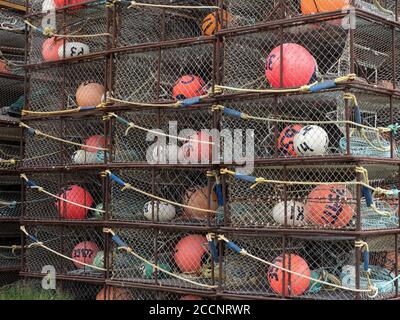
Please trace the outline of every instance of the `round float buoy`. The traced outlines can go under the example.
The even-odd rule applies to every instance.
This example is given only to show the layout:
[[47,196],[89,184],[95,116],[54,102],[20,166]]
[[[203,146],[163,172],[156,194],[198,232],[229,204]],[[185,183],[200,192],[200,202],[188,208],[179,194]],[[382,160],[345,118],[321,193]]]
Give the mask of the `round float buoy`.
[[329,143],[329,138],[327,132],[322,128],[318,126],[314,125],[310,125],[303,128],[295,135],[294,140],[294,149],[297,155],[304,156],[311,156],[324,155],[328,151]]
[[97,152],[88,152],[84,150],[78,150],[74,152],[71,159],[72,159],[73,163],[78,164],[97,163],[103,162],[102,159],[99,158]]
[[343,185],[320,185],[311,191],[307,198],[305,206],[305,222],[316,225],[325,226],[327,225],[339,228],[345,227],[352,219],[354,211],[350,203],[353,199],[351,192]]
[[106,291],[104,288],[100,290],[98,294],[96,296],[96,300],[131,300],[129,292],[127,289],[112,287],[107,286]]
[[203,95],[208,92],[205,87],[205,83],[201,77],[193,75],[185,75],[176,81],[174,85],[172,95],[175,100],[182,100],[191,98]]
[[72,252],[72,258],[77,261],[73,262],[76,267],[79,268],[83,268],[86,266],[78,262],[80,262],[85,263],[91,265],[92,265],[95,258],[99,250],[98,246],[93,242],[89,241],[85,241],[78,243],[74,248]]
[[[271,287],[274,292],[280,295],[284,295],[285,297],[292,296],[300,296],[308,289],[310,284],[310,280],[295,274],[291,274],[273,266],[268,269],[268,280]],[[279,267],[283,267],[291,271],[296,272],[310,278],[311,272],[307,263],[304,259],[297,255],[291,254],[285,254],[285,258],[282,256],[277,257],[273,262],[273,264]]]
[[295,43],[285,43],[283,46],[283,57],[281,57],[281,45],[272,50],[266,60],[266,77],[272,88],[277,88],[281,87],[281,64],[282,66],[282,87],[284,88],[304,86],[316,80],[317,64],[315,59],[307,49]]
[[[210,36],[215,34],[215,32],[221,30],[222,26],[218,16],[218,12],[214,12],[209,14],[203,19],[203,20],[201,28],[202,34],[205,36]],[[223,10],[222,17],[223,21],[223,25],[227,26],[226,25],[231,18],[230,17],[230,16],[226,10]]]
[[102,101],[103,98],[105,94],[105,89],[103,85],[98,83],[92,82],[86,82],[81,84],[78,88],[76,92],[76,99],[78,106],[83,107],[93,107],[99,105]]
[[294,138],[297,133],[299,133],[302,128],[302,126],[297,124],[293,125],[290,125],[285,128],[280,134],[278,138],[278,149],[280,152],[281,150],[284,155],[293,156],[297,156],[297,154],[294,148]]
[[[63,199],[81,205],[88,207],[91,207],[93,204],[93,199],[89,192],[83,188],[77,185],[72,185],[60,194],[57,196]],[[61,217],[65,219],[74,220],[81,220],[85,219],[87,215],[88,209],[61,200],[57,200],[56,204],[58,212]]]
[[205,132],[200,132],[189,137],[190,141],[186,143],[182,146],[178,152],[178,159],[183,162],[194,163],[210,163],[212,160],[213,145],[211,144],[214,142],[212,136]]
[[58,49],[58,55],[59,59],[67,58],[85,55],[90,53],[90,49],[88,45],[80,42],[67,42],[65,46],[65,57],[64,54],[64,46],[60,46]]
[[180,240],[176,246],[175,249],[174,259],[181,272],[188,273],[197,273],[201,270],[204,256],[208,251],[207,246],[207,240],[205,236],[199,235],[189,235]]
[[[100,150],[96,148],[104,148],[106,147],[106,140],[104,136],[100,135],[93,135],[86,139],[84,143],[85,146],[82,146],[81,149],[86,151],[90,153],[98,153],[96,152]],[[91,148],[91,147],[95,147],[95,148]]]
[[[286,221],[287,225],[292,226],[299,226],[304,225],[304,204],[300,202],[288,201],[287,204],[287,216]],[[276,222],[281,225],[285,225],[285,202],[283,201],[275,205],[272,211],[272,216],[275,221]]]
[[59,48],[63,46],[65,41],[64,39],[58,39],[54,37],[51,37],[43,42],[42,47],[42,56],[45,62],[46,61],[55,61],[59,60],[59,56],[58,52]]
[[[82,3],[88,0],[54,0],[54,3],[57,9],[61,8],[65,6],[77,4]],[[83,6],[77,6],[70,9],[68,10],[75,10],[83,8]]]
[[[394,272],[396,268],[396,252],[394,251],[389,251],[388,253],[387,251],[385,258],[384,267],[391,272]],[[397,259],[397,267],[400,272],[400,254],[399,252]]]
[[301,0],[301,10],[302,14],[306,15],[309,14],[313,14],[325,12],[329,12],[341,10],[345,8],[350,5],[350,0]]
[[0,59],[0,73],[9,74],[10,74],[10,71],[5,61],[1,61]]
[[[208,209],[208,187],[201,187],[196,189],[187,191],[184,197],[184,204],[193,207],[203,209]],[[209,212],[205,212],[194,209],[188,208],[184,208],[184,215],[188,218],[200,220],[206,220],[209,216],[214,218],[215,214]],[[217,197],[216,193],[213,190],[211,193],[211,199],[210,210],[214,210],[214,211],[218,208]]]
[[175,218],[176,212],[176,210],[174,206],[170,204],[164,202],[156,201],[148,201],[144,206],[143,213],[144,211],[144,216],[147,220],[152,221],[153,219],[153,204],[154,206],[154,219],[155,221],[164,222],[168,222]]

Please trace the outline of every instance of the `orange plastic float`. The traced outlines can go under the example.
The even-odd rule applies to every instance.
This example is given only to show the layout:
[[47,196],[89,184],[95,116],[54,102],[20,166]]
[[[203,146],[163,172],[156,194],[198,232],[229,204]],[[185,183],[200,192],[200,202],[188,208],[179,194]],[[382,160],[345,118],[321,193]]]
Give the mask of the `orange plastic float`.
[[89,241],[85,241],[77,244],[74,248],[72,252],[72,257],[73,259],[79,261],[77,262],[74,261],[74,265],[78,268],[83,268],[86,266],[78,262],[80,262],[85,263],[90,265],[92,264],[95,257],[99,250],[98,246],[93,242]]
[[207,240],[205,236],[199,235],[190,235],[185,237],[179,241],[175,248],[175,253],[174,257],[175,261],[181,272],[188,273],[197,273],[201,270],[204,256],[208,252],[207,245]]
[[103,85],[98,83],[92,82],[86,82],[81,84],[78,88],[76,92],[76,99],[78,106],[83,107],[93,107],[99,105],[102,101],[103,98],[105,94],[105,89]]

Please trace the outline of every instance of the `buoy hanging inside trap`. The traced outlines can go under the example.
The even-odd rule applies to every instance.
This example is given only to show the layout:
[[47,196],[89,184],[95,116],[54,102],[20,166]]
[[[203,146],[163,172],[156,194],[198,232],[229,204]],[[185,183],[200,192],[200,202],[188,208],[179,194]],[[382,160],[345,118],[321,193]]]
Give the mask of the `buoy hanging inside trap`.
[[273,88],[277,88],[281,87],[281,65],[282,67],[282,87],[284,88],[304,86],[316,80],[317,65],[316,61],[309,51],[300,45],[293,43],[286,43],[282,45],[282,58],[281,55],[281,45],[271,51],[266,60],[266,77],[268,81]]
[[78,262],[80,262],[85,263],[91,265],[92,265],[95,258],[95,257],[99,251],[99,249],[97,245],[93,242],[89,241],[84,241],[79,243],[74,247],[74,248],[72,252],[72,257],[73,259],[79,261],[77,262],[74,261],[74,265],[78,268],[85,268],[86,266]]
[[207,246],[207,239],[202,235],[189,235],[180,240],[176,246],[174,255],[175,261],[181,272],[188,273],[196,273],[200,272],[205,256],[208,251]]
[[[188,206],[196,208],[204,209],[208,209],[209,198],[208,197],[208,187],[201,187],[194,190],[190,190],[185,194],[184,199],[184,203]],[[216,215],[212,213],[205,212],[190,208],[185,208],[184,213],[187,218],[202,220],[207,220],[207,216],[213,217]],[[211,193],[210,210],[214,210],[214,211],[218,208],[217,197],[216,193],[213,190]]]
[[314,125],[310,125],[303,128],[295,135],[294,140],[294,149],[297,155],[302,156],[319,156],[324,155],[327,153],[329,145],[329,138],[327,132],[322,128],[318,126]]
[[[268,269],[268,280],[271,287],[274,292],[280,295],[284,295],[285,297],[292,296],[300,296],[308,289],[310,284],[310,280],[299,275],[291,274],[273,266]],[[273,264],[279,267],[284,267],[284,268],[303,275],[310,278],[311,272],[307,263],[303,258],[297,255],[291,254],[285,254],[285,259],[282,255],[277,257],[273,262]]]
[[177,80],[174,85],[172,94],[174,99],[178,100],[182,100],[191,98],[203,95],[207,92],[204,81],[201,77],[193,75],[185,75]]
[[302,128],[302,126],[297,124],[293,125],[290,125],[285,128],[284,129],[280,134],[278,138],[278,149],[280,152],[281,150],[284,155],[293,156],[297,156],[297,154],[294,148],[294,137],[299,133]]
[[350,191],[343,185],[321,185],[312,190],[310,194],[308,195],[305,206],[305,221],[308,223],[321,226],[331,226],[339,228],[345,227],[352,219],[354,212],[351,204],[353,197]]
[[3,61],[0,60],[0,73],[9,74],[10,72],[10,71],[7,66],[7,64]]
[[329,12],[341,10],[350,5],[350,0],[301,0],[301,11],[303,15],[325,12]]
[[59,215],[63,218],[70,220],[81,220],[85,219],[87,215],[88,209],[75,205],[77,204],[88,207],[91,207],[93,204],[93,199],[89,192],[83,188],[77,185],[72,185],[60,194],[58,195],[60,198],[74,203],[74,204],[66,202],[61,200],[57,200],[56,204]]
[[101,103],[103,98],[105,94],[105,89],[103,85],[95,82],[83,82],[78,88],[76,92],[76,99],[78,106],[83,107],[92,107],[97,106]]
[[[209,14],[203,19],[201,29],[203,35],[206,36],[210,36],[215,34],[215,32],[221,30],[222,26],[221,21],[220,23],[219,16],[217,19],[217,17],[219,13],[217,11]],[[226,10],[223,10],[222,17],[223,21],[223,25],[226,25],[229,20],[231,20],[230,16]]]
[[143,212],[144,216],[147,220],[152,221],[153,219],[153,214],[154,216],[154,221],[165,222],[171,221],[175,216],[176,214],[176,210],[174,206],[170,204],[164,202],[156,201],[149,201],[144,205]]
[[[287,225],[292,226],[301,226],[305,224],[304,219],[304,204],[300,202],[294,201],[288,201],[286,207],[286,221]],[[276,222],[281,225],[285,225],[285,202],[283,201],[275,205],[272,211],[272,216],[275,221]]]
[[45,61],[49,62],[50,61],[56,61],[60,59],[59,55],[59,51],[60,47],[63,47],[65,40],[63,39],[56,39],[56,37],[52,37],[50,38],[45,40],[42,45],[42,56],[44,60]]

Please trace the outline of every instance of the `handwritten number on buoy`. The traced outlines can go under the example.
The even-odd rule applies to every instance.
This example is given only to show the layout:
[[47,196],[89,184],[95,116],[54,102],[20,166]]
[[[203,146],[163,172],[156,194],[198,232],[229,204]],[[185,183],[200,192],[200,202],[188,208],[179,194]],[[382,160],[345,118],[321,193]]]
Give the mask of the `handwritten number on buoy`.
[[70,52],[71,57],[76,56],[83,55],[84,53],[84,49],[85,48],[81,47],[78,52],[78,48],[73,46],[72,48],[71,46],[71,52],[70,50],[71,54]]

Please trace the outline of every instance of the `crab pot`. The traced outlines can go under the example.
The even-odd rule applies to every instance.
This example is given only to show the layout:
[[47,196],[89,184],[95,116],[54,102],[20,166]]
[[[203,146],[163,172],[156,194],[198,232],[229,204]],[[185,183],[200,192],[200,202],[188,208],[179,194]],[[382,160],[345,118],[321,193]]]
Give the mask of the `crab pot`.
[[[326,300],[383,299],[396,298],[396,281],[393,281],[397,273],[392,265],[392,261],[386,262],[388,256],[393,256],[396,249],[395,235],[368,237],[362,240],[369,244],[369,259],[365,253],[365,248],[356,248],[355,244],[357,239],[349,237],[318,237],[306,236],[302,237],[282,236],[241,236],[237,234],[232,234],[230,240],[243,249],[264,261],[255,260],[247,255],[241,255],[226,247],[223,263],[224,269],[224,280],[223,285],[225,293],[248,297],[252,296],[264,299],[282,297],[293,299]],[[377,296],[372,298],[373,292],[363,292],[357,293],[351,290],[356,288],[368,290],[368,280],[365,265],[371,269],[371,282],[379,289]],[[335,288],[325,283],[317,282],[319,280],[340,286]],[[283,271],[281,267],[299,274],[295,274]]]
[[3,270],[17,270],[20,268],[21,262],[21,248],[17,248],[13,249],[12,246],[16,244],[18,241],[18,239],[12,238],[6,238],[0,237],[0,272]]
[[[279,88],[297,87],[309,84],[322,79],[326,80],[348,75],[354,72],[359,77],[357,81],[391,89],[393,84],[399,82],[399,75],[394,64],[394,57],[397,61],[399,56],[397,30],[383,24],[364,18],[356,17],[356,29],[344,28],[333,20],[316,20],[312,23],[295,25],[267,26],[253,30],[238,32],[224,36],[224,84],[228,86],[246,89],[265,89],[270,87]],[[301,77],[291,75],[291,71],[285,71],[285,68],[302,69]],[[286,54],[285,63],[279,63],[281,51]]]
[[[215,16],[219,15],[217,9],[198,8],[194,9],[170,8],[143,7],[139,6],[128,9],[128,3],[118,3],[115,5],[116,11],[116,18],[115,23],[117,27],[117,32],[116,36],[117,42],[117,46],[121,47],[125,46],[188,38],[196,38],[205,35],[213,35],[216,29]],[[147,1],[146,3],[161,5],[182,6],[217,6],[216,1],[205,0],[199,1],[175,1],[172,5],[170,1],[157,1]]]
[[79,171],[73,173],[31,173],[33,174],[26,173],[27,178],[38,186],[43,188],[44,193],[35,188],[26,187],[24,207],[24,211],[23,218],[31,220],[47,220],[84,221],[90,220],[97,221],[103,219],[103,182],[98,172],[90,171],[83,172]]
[[14,79],[0,78],[0,82],[2,97],[0,105],[0,110],[1,114],[6,114],[10,112],[15,116],[20,113],[20,112],[23,107],[23,95],[24,91],[22,78],[20,79]]
[[[228,110],[224,110],[221,125],[222,129],[231,130],[239,128],[245,132],[253,130],[250,138],[254,139],[254,158],[259,160],[274,158],[285,158],[296,159],[307,157],[327,156],[331,157],[336,156],[350,155],[356,157],[398,158],[399,154],[397,133],[390,133],[390,125],[398,122],[396,108],[399,102],[396,98],[392,99],[389,95],[379,94],[363,90],[352,89],[348,91],[339,90],[325,91],[313,94],[293,94],[282,96],[269,96],[236,100],[228,100],[222,103]],[[224,144],[225,149],[235,147],[239,151],[246,152],[246,146],[235,140],[231,141],[227,140]],[[256,118],[246,120],[233,116],[229,113],[229,108]],[[351,95],[358,100],[358,106],[354,105],[351,100],[346,100],[347,95]],[[378,128],[388,128],[387,132],[379,132]]]
[[[322,230],[356,230],[395,229],[399,227],[398,210],[398,196],[394,194],[365,196],[362,192],[362,187],[356,183],[366,181],[361,176],[357,177],[356,165],[335,163],[327,163],[322,165],[310,165],[278,167],[257,167],[252,175],[256,177],[261,177],[270,180],[266,183],[262,183],[251,190],[251,183],[235,179],[231,177],[227,180],[229,191],[227,218],[226,222],[229,226],[237,228],[262,228],[271,229],[282,228]],[[398,170],[397,166],[383,166],[368,164],[361,164],[368,172],[370,186],[391,191],[399,184]]]
[[[90,4],[73,7],[64,11],[51,12],[40,9],[34,13],[33,17],[29,19],[29,22],[36,27],[41,28],[40,30],[29,29],[29,45],[28,63],[38,63],[61,60],[61,59],[86,55],[92,53],[103,51],[107,49],[107,41],[111,39],[111,34],[109,34],[107,20],[107,12],[102,4],[90,3]],[[57,41],[49,40],[51,36],[44,35],[41,30],[46,30],[46,28],[52,29],[56,34],[66,36],[62,38],[59,37]],[[38,1],[42,5],[42,1]]]
[[60,65],[33,70],[28,71],[30,78],[30,88],[26,108],[31,111],[46,112],[73,109],[80,107],[94,107],[98,105],[103,101],[105,94],[105,59],[95,59],[88,61],[82,61],[70,63],[64,67]]
[[104,257],[104,235],[101,229],[89,227],[74,227],[68,226],[64,227],[52,226],[26,226],[27,231],[47,247],[61,255],[74,259],[75,261],[69,260],[37,245],[31,245],[34,241],[27,237],[25,245],[31,246],[26,250],[23,268],[23,273],[35,275],[48,272],[48,266],[53,266],[57,275],[62,275],[70,277],[71,279],[94,278],[104,278],[104,272],[94,269],[89,266],[83,265],[82,263],[99,267],[104,269],[103,255]]
[[381,6],[385,11],[382,10],[374,4],[373,0],[345,0],[341,3],[333,0],[319,0],[314,2],[311,0],[273,0],[266,2],[261,2],[257,0],[244,1],[236,0],[225,0],[224,4],[231,17],[228,21],[227,27],[231,28],[235,27],[252,25],[280,19],[288,19],[303,16],[309,18],[308,15],[316,13],[329,13],[340,12],[347,9],[344,7],[350,3],[355,8],[384,18],[390,20],[396,20],[396,15],[400,10],[396,4],[396,1],[392,0],[380,1]]
[[[7,219],[12,218],[18,219],[20,215],[21,211],[21,195],[20,186],[16,185],[17,186],[8,187],[9,190],[6,190],[0,191],[0,221],[2,217]],[[11,191],[10,189],[15,189],[15,191]]]
[[153,300],[151,301],[160,300],[200,300],[206,300],[206,298],[200,296],[192,293],[179,293],[172,291],[161,291],[138,288],[131,288],[127,286],[108,285],[100,291],[96,298],[98,300]]
[[34,134],[31,129],[24,129],[25,144],[24,151],[23,168],[40,168],[69,165],[95,165],[104,164],[107,158],[108,152],[108,145],[105,133],[105,124],[100,114],[96,117],[84,118],[70,118],[54,119],[50,122],[46,120],[40,120],[24,121],[28,126],[52,137],[45,137],[40,135]]
[[123,181],[130,184],[135,190],[129,189],[122,190],[120,185],[115,182],[111,182],[111,192],[110,205],[111,219],[121,221],[127,221],[145,223],[157,223],[183,225],[215,225],[223,220],[223,212],[222,207],[218,207],[217,195],[214,188],[215,184],[215,179],[207,176],[207,169],[166,168],[164,169],[138,169],[120,170],[113,172]]
[[[20,149],[19,145],[12,144],[12,142],[8,142],[10,143],[6,143],[0,144],[0,170],[12,169],[19,165],[20,155]],[[8,130],[4,128],[1,128],[3,132],[7,132]],[[15,160],[15,162],[8,162],[11,160]]]
[[145,51],[137,49],[130,53],[119,53],[115,54],[114,62],[113,87],[113,97],[117,99],[129,102],[146,102],[165,101],[173,100],[173,90],[178,80],[185,76],[190,76],[190,81],[184,79],[183,90],[187,90],[195,96],[199,96],[206,93],[208,88],[212,85],[213,75],[213,46],[211,40],[204,40],[195,44],[182,44],[176,47],[156,45],[146,49]]
[[[200,145],[200,151],[206,151],[210,145],[212,149],[211,141],[208,143],[201,143],[199,139],[196,135],[203,130],[211,130],[213,126],[213,113],[210,107],[199,107],[201,108],[179,110],[175,109],[159,110],[138,110],[127,112],[117,113],[118,116],[138,127],[133,127],[127,132],[128,126],[117,119],[113,119],[113,127],[112,162],[117,163],[140,163],[145,162],[151,164],[177,164],[185,162],[185,158],[179,157],[179,150],[183,151],[184,147],[190,144]],[[204,142],[209,142],[205,138]],[[193,157],[193,161],[198,160]],[[157,135],[158,132],[163,135]]]
[[[210,291],[212,288],[207,287],[213,284],[214,275],[211,271],[214,265],[212,257],[210,253],[205,235],[200,232],[172,232],[149,229],[115,229],[114,232],[139,256],[146,260],[144,261],[125,251],[121,250],[117,250],[117,246],[113,244],[112,270],[112,280],[126,283],[139,284],[156,284],[171,288],[179,288],[194,289],[204,291]],[[156,273],[153,265],[157,265],[160,269]],[[181,279],[172,276],[168,273],[172,273],[179,276]],[[194,281],[200,284],[193,284],[184,280]],[[170,272],[166,273],[162,270]]]

